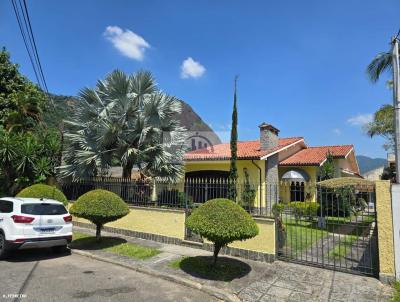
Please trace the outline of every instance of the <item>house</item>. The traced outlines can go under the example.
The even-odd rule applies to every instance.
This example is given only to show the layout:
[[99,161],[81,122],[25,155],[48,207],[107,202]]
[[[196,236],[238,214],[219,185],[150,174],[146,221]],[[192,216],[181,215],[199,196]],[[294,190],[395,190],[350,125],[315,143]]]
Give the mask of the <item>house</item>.
[[[265,208],[279,201],[287,202],[293,201],[316,200],[315,184],[319,179],[319,172],[321,167],[327,159],[328,152],[333,155],[336,170],[335,177],[350,176],[360,177],[358,164],[355,155],[354,147],[350,145],[324,146],[311,147],[306,144],[303,137],[280,138],[278,129],[268,123],[262,123],[259,127],[259,139],[252,141],[238,141],[238,184],[250,183],[256,189],[253,206]],[[187,152],[185,156],[185,176],[187,180],[194,179],[202,179],[208,183],[217,183],[228,177],[230,165],[230,143],[223,143],[205,148]],[[217,194],[213,191],[196,194],[201,197],[197,202],[204,202],[201,198],[207,193]]]

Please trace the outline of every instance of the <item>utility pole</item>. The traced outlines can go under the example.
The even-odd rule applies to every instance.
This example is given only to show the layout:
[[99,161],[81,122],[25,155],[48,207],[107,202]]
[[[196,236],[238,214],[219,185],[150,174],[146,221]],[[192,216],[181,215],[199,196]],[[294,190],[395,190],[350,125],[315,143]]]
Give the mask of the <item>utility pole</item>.
[[399,57],[399,42],[398,38],[399,34],[392,38],[392,58],[393,80],[393,97],[394,115],[395,137],[395,150],[396,172],[396,183],[391,185],[391,194],[393,233],[395,264],[395,276],[396,280],[400,280],[400,171],[400,101],[400,74]]
[[400,91],[399,93],[400,86],[400,76],[399,71],[400,73],[399,60],[399,41],[397,36],[392,38],[392,46],[393,44],[392,53],[393,80],[393,98],[395,131],[395,148],[396,174],[396,183],[399,184],[400,182]]

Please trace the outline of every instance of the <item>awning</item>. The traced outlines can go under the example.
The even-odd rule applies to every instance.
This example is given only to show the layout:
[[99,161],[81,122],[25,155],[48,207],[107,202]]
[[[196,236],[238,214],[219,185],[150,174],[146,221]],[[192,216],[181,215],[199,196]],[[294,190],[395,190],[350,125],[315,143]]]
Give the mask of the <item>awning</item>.
[[307,172],[304,172],[306,171],[295,169],[297,170],[290,170],[284,173],[281,179],[285,181],[293,181],[302,182],[306,182],[310,180],[310,178]]

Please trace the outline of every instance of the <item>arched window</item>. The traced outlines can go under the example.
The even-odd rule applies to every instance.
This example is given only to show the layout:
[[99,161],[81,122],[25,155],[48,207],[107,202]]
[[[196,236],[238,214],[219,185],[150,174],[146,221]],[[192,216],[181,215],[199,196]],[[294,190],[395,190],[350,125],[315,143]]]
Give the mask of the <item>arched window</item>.
[[290,191],[290,197],[291,197],[290,201],[304,201],[305,199],[305,197],[304,182],[294,181],[291,182]]

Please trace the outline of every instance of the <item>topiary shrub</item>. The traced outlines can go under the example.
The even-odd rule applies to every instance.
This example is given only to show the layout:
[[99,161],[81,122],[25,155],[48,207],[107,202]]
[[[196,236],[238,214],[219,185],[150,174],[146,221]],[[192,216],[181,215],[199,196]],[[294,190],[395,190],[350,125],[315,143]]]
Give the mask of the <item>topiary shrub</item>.
[[78,198],[77,202],[74,202],[70,209],[70,213],[75,216],[89,220],[96,225],[96,235],[97,241],[101,241],[101,230],[104,224],[114,221],[127,215],[129,212],[128,206],[119,196],[112,192],[100,189],[96,189],[86,193]]
[[52,199],[61,202],[65,205],[67,205],[68,201],[66,197],[63,193],[63,192],[56,188],[56,187],[43,184],[35,184],[33,185],[28,187],[20,191],[16,196],[16,197],[27,198],[43,198]]
[[208,201],[193,211],[186,221],[186,226],[196,233],[214,243],[214,252],[213,265],[215,266],[220,249],[230,243],[237,240],[243,240],[255,237],[258,234],[259,230],[257,225],[253,219],[242,207],[230,200],[226,199],[214,199]]

